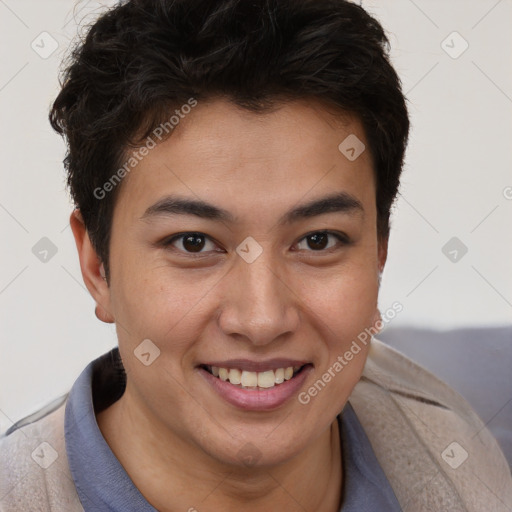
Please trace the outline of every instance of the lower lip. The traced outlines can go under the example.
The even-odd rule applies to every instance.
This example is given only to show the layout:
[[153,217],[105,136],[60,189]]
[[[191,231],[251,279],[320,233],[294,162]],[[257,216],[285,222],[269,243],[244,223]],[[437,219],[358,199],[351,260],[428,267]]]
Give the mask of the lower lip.
[[266,390],[243,389],[233,385],[214,376],[203,368],[199,368],[199,372],[203,377],[213,388],[217,393],[229,403],[243,410],[260,411],[266,411],[275,409],[283,404],[297,393],[302,386],[313,366],[308,365],[295,376],[291,379]]

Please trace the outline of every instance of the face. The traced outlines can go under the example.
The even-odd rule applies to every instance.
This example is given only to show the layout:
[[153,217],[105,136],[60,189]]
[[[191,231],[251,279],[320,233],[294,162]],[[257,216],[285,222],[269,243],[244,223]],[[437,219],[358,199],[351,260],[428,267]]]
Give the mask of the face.
[[242,464],[243,451],[252,450],[261,464],[275,464],[297,455],[327,430],[343,407],[362,372],[369,345],[364,346],[349,362],[343,357],[359,334],[375,322],[379,273],[385,261],[385,249],[377,244],[375,183],[368,149],[352,162],[337,147],[351,133],[368,146],[360,121],[349,116],[337,121],[318,104],[297,102],[263,115],[243,111],[226,101],[198,104],[167,140],[150,151],[123,181],[115,206],[110,249],[110,286],[96,291],[106,313],[116,321],[120,351],[128,376],[126,394],[155,431],[178,439],[221,463]]

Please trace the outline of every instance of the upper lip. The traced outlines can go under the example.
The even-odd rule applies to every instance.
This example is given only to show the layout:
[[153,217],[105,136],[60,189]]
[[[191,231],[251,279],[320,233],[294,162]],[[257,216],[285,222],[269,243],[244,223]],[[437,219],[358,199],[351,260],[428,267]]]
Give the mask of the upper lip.
[[256,361],[245,359],[233,359],[222,361],[212,361],[203,363],[198,366],[212,366],[229,369],[238,369],[248,371],[261,372],[269,370],[275,370],[279,368],[296,367],[301,367],[310,363],[307,361],[281,358],[272,359],[263,361]]

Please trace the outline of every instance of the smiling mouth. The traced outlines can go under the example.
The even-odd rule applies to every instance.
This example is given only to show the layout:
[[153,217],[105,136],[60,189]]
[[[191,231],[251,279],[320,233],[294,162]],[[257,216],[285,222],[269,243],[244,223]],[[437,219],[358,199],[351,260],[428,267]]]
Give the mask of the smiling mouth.
[[235,368],[224,368],[215,366],[201,365],[200,367],[218,379],[241,389],[254,390],[258,390],[262,391],[279,386],[285,382],[293,379],[307,367],[313,365],[309,364],[299,366],[292,366],[259,372],[242,370]]

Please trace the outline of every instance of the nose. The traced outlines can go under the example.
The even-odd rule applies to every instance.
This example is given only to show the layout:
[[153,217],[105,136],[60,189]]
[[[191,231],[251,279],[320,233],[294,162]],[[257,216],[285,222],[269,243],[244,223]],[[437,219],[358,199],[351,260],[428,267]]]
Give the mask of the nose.
[[222,291],[224,297],[221,308],[221,312],[218,318],[219,326],[226,335],[245,339],[254,345],[264,346],[279,338],[297,331],[300,320],[300,312],[298,306],[298,296],[282,272],[280,273],[276,264],[272,265],[269,258],[264,257],[265,252],[255,261],[249,264],[241,258],[235,263],[235,267],[227,274]]

